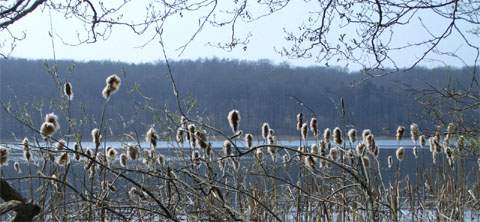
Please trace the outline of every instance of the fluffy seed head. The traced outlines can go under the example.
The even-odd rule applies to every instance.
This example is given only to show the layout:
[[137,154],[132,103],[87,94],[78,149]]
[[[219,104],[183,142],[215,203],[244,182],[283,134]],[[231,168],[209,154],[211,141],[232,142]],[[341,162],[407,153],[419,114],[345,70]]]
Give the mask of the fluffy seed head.
[[196,131],[195,133],[196,141],[198,146],[203,149],[207,149],[209,145],[207,141],[207,138],[206,133],[200,132],[201,131]]
[[18,175],[19,174],[22,172],[20,166],[19,162],[17,161],[15,161],[14,164],[14,169]]
[[460,136],[457,142],[457,146],[459,150],[463,150],[465,143],[465,138],[462,134],[462,136]]
[[412,143],[413,141],[415,144],[418,139],[420,135],[420,131],[417,124],[416,123],[412,123],[410,126],[410,131]]
[[30,150],[24,150],[23,152],[23,156],[26,161],[29,162],[31,161],[31,156],[32,158]]
[[456,132],[455,131],[456,127],[454,123],[449,123],[447,127],[447,134],[452,135]]
[[367,136],[371,134],[371,133],[370,129],[364,129],[362,133],[363,144],[364,143],[366,143]]
[[126,166],[128,162],[128,158],[126,154],[124,153],[121,154],[119,160],[120,158],[120,164],[122,167],[126,167]]
[[145,138],[146,142],[150,144],[152,148],[155,148],[157,145],[158,135],[156,131],[152,126],[147,132]]
[[75,158],[77,161],[80,160],[80,154],[81,150],[80,145],[79,143],[75,143],[74,148],[75,154]]
[[109,76],[106,80],[106,84],[102,92],[103,97],[106,99],[110,98],[110,96],[117,92],[119,89],[121,84],[121,80],[116,74]]
[[0,147],[0,166],[2,166],[6,165],[8,161],[9,151],[8,149],[4,147]]
[[333,135],[334,140],[336,144],[340,144],[339,145],[343,143],[342,133],[340,128],[339,127],[335,127],[337,128],[334,128]]
[[335,147],[334,147],[330,149],[330,153],[329,154],[331,159],[335,161],[338,159],[338,149]]
[[198,165],[199,167],[201,163],[200,152],[199,154],[198,150],[194,150],[192,153],[192,160],[194,165],[198,167]]
[[63,152],[58,158],[56,162],[57,162],[57,164],[61,166],[65,166],[69,164],[70,158],[67,152]]
[[102,136],[101,137],[100,130],[98,128],[94,128],[91,132],[92,139],[93,143],[97,146],[95,147],[99,147],[100,145],[101,140]]
[[352,129],[349,130],[347,134],[349,139],[349,140],[352,144],[356,142],[356,134],[357,134],[356,130],[352,128]]
[[45,139],[53,135],[56,131],[55,125],[49,122],[45,122],[41,125],[40,129],[41,137]]
[[162,154],[158,154],[157,159],[157,163],[161,166],[163,166],[161,167],[165,166],[165,160],[166,160],[164,155]]
[[356,151],[358,155],[363,155],[364,151],[366,147],[367,146],[363,143],[359,143],[356,147]]
[[415,145],[412,150],[412,152],[416,160],[418,157],[418,153],[417,148]]
[[225,156],[231,156],[232,152],[232,144],[229,140],[225,140],[223,146],[223,151]]
[[396,151],[396,156],[397,160],[402,161],[404,159],[405,155],[405,151],[403,147],[399,147]]
[[64,150],[66,146],[66,141],[64,139],[60,139],[55,145],[56,149],[59,151]]
[[303,113],[298,113],[296,117],[297,122],[296,123],[296,129],[299,130],[300,130],[303,124]]
[[388,164],[388,168],[391,168],[393,163],[393,159],[391,155],[389,155],[387,159]]
[[405,128],[402,126],[398,126],[397,130],[396,131],[396,140],[399,141],[402,139],[405,131]]
[[234,134],[238,132],[239,128],[239,126],[241,118],[239,112],[240,111],[233,109],[235,110],[230,111],[228,114],[227,118],[230,126]]
[[110,162],[115,160],[116,158],[117,152],[114,148],[110,147],[108,147],[107,150],[107,158],[109,162],[110,160]]
[[253,135],[249,133],[245,135],[245,141],[246,147],[250,149],[251,147],[252,149],[253,139]]
[[262,149],[257,149],[255,152],[255,156],[257,160],[257,161],[262,162],[263,160],[263,153]]
[[127,154],[129,159],[134,160],[138,159],[139,155],[139,150],[138,146],[134,145],[128,145],[127,150]]
[[29,141],[27,137],[25,137],[22,141],[23,149],[24,151],[28,151],[30,150]]
[[324,130],[323,137],[323,141],[328,144],[330,142],[331,132],[329,128],[327,128]]
[[64,85],[64,93],[66,97],[70,100],[74,99],[73,98],[73,91],[72,84],[70,82],[66,82]]
[[267,139],[267,137],[269,134],[269,128],[270,130],[269,124],[265,122],[265,123],[262,124],[262,137],[265,139]]
[[176,139],[177,143],[182,144],[184,143],[184,129],[180,127],[179,127],[176,132]]
[[53,113],[48,113],[50,114],[46,114],[45,118],[45,122],[48,122],[53,124],[55,128],[55,132],[56,131],[61,128],[60,127],[60,126],[58,122],[58,116]]
[[311,118],[310,124],[310,128],[312,132],[313,136],[316,136],[314,137],[318,136],[318,123],[317,118],[313,117],[314,118]]
[[307,138],[308,131],[308,127],[307,123],[303,123],[301,127],[301,135],[303,140],[306,140]]
[[423,148],[426,144],[426,140],[424,135],[420,135],[418,139],[419,141],[420,146]]
[[307,169],[312,170],[316,169],[315,168],[315,161],[313,157],[311,156],[306,156],[304,159],[304,163]]

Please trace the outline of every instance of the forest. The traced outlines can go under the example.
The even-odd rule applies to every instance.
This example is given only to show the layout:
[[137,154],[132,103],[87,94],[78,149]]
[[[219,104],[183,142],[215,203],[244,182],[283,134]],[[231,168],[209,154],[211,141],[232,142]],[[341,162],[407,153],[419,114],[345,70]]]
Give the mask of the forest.
[[[296,135],[295,122],[295,115],[301,111],[308,116],[317,115],[319,126],[332,128],[336,126],[363,128],[369,128],[379,135],[391,135],[399,124],[407,125],[413,121],[425,128],[431,128],[435,125],[448,123],[453,118],[447,111],[448,107],[444,104],[435,104],[441,101],[431,95],[432,89],[466,89],[472,80],[471,67],[459,68],[417,68],[399,73],[390,74],[385,70],[376,77],[357,71],[350,71],[333,67],[296,67],[285,64],[274,64],[267,60],[260,60],[255,62],[223,59],[201,59],[193,61],[187,60],[171,61],[171,68],[189,114],[200,118],[204,121],[223,130],[228,129],[224,114],[233,109],[241,110],[243,116],[242,127],[245,131],[260,133],[258,123],[269,122],[279,135]],[[111,101],[112,112],[109,121],[111,135],[117,135],[132,127],[142,131],[154,123],[164,132],[169,131],[168,124],[164,124],[165,113],[177,111],[176,102],[167,72],[167,68],[163,62],[139,64],[133,64],[104,61],[81,62],[71,61],[9,59],[0,61],[0,100],[6,105],[17,111],[27,111],[34,117],[32,121],[41,121],[41,116],[48,112],[58,112],[61,119],[65,116],[56,105],[66,101],[61,96],[63,89],[58,87],[66,79],[71,82],[76,93],[71,109],[73,116],[83,117],[77,123],[85,134],[96,125],[95,119],[100,116],[103,101],[100,96],[103,80],[114,72],[122,77],[124,90],[120,91],[118,97]],[[0,138],[13,139],[20,135],[31,135],[29,129],[20,125],[2,109],[0,113]],[[467,128],[478,129],[479,122],[479,109],[474,109],[462,114]],[[52,67],[58,70],[53,74]],[[443,115],[436,115],[443,110]]]

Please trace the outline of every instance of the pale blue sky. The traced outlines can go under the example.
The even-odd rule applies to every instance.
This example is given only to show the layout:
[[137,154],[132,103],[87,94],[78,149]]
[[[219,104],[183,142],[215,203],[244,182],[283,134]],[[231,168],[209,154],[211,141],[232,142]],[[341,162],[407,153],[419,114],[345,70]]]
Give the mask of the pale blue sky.
[[[206,27],[196,38],[182,55],[178,55],[179,51],[175,50],[189,39],[199,22],[195,19],[198,14],[185,14],[182,18],[178,16],[168,21],[165,31],[165,38],[167,49],[167,53],[171,59],[191,59],[216,57],[221,58],[230,58],[246,60],[269,59],[276,63],[287,62],[293,65],[320,65],[313,59],[289,59],[281,56],[273,49],[288,45],[284,38],[283,28],[290,30],[296,30],[297,26],[301,24],[310,9],[319,10],[315,2],[305,3],[301,1],[295,2],[276,14],[264,18],[254,23],[247,24],[239,22],[237,34],[244,37],[250,31],[252,36],[246,52],[239,46],[230,53],[207,45],[208,42],[216,42],[228,40],[230,36],[229,27],[221,28]],[[137,36],[125,28],[116,28],[107,41],[100,40],[94,44],[86,44],[78,46],[66,46],[56,34],[54,38],[56,55],[57,59],[92,60],[107,60],[140,63],[161,60],[160,47],[157,43],[152,43],[142,48],[137,47],[147,41],[150,33],[143,36]],[[35,59],[53,59],[53,52],[49,34],[50,26],[48,10],[39,10],[19,22],[12,27],[14,33],[26,32],[26,39],[18,42],[11,56],[16,57]],[[76,38],[76,31],[83,28],[71,20],[65,21],[61,15],[52,13],[54,32],[69,42],[74,42]],[[393,41],[415,42],[426,36],[426,32],[421,28],[417,19],[412,19],[412,24],[398,29]],[[458,35],[453,35],[441,44],[439,48],[455,51],[469,64],[473,64],[474,51],[466,47],[465,43],[461,42]],[[419,48],[391,54],[400,66],[407,66],[420,56]],[[441,27],[448,21],[437,19],[423,21],[432,27],[432,31],[439,33],[443,30],[434,28]],[[442,58],[433,55],[431,59],[443,59],[446,65],[459,66],[463,64],[457,60]],[[442,65],[442,63],[427,60],[420,65],[432,67]],[[141,15],[141,9],[130,8],[128,14],[133,17]],[[330,65],[346,66],[344,60]],[[6,33],[1,33],[1,38],[6,40]],[[349,68],[356,69],[357,65]],[[331,33],[336,34],[334,29]]]

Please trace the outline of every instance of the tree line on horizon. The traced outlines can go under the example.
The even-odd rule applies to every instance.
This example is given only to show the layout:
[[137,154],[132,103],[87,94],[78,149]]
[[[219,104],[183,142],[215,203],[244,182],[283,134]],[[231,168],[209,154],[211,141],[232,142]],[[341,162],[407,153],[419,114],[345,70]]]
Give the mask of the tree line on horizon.
[[[360,129],[368,127],[378,135],[391,135],[399,124],[407,125],[414,121],[423,129],[433,129],[432,123],[441,125],[448,120],[432,114],[437,111],[428,106],[430,98],[428,90],[434,87],[442,88],[447,87],[462,88],[467,87],[472,77],[468,67],[462,68],[417,68],[404,72],[372,78],[359,72],[350,72],[338,68],[320,67],[292,67],[286,64],[275,65],[266,60],[252,62],[220,59],[204,59],[195,61],[185,60],[171,62],[172,71],[180,93],[182,103],[191,115],[202,117],[202,120],[221,129],[227,129],[225,122],[225,113],[232,109],[240,110],[244,119],[241,129],[256,134],[260,133],[259,122],[268,122],[279,135],[297,135],[293,120],[297,113],[301,112],[308,118],[316,114],[320,128],[340,126],[344,128],[353,127]],[[59,104],[68,102],[58,94],[62,93],[61,85],[66,81],[71,82],[74,90],[76,103],[72,104],[71,110],[76,126],[85,131],[86,135],[95,124],[102,109],[103,101],[101,93],[105,77],[115,73],[122,77],[124,90],[112,101],[108,109],[110,132],[114,135],[127,131],[137,131],[142,132],[153,123],[161,130],[171,131],[168,122],[173,121],[171,113],[175,113],[177,107],[166,65],[162,62],[149,64],[133,64],[100,61],[86,62],[11,59],[0,61],[1,102],[7,107],[28,114],[34,126],[39,125],[45,113],[55,111],[61,117],[66,115],[65,111],[52,110]],[[0,138],[8,139],[33,134],[30,130],[17,122],[2,109],[0,113]],[[473,128],[478,125],[478,111],[473,110],[464,114],[466,126]],[[56,71],[52,72],[54,66]]]

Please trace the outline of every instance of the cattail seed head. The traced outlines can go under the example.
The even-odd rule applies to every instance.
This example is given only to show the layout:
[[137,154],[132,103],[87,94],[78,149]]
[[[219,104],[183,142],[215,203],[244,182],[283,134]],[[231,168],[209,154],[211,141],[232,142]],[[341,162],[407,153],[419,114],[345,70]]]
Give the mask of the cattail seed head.
[[449,123],[447,127],[447,135],[453,135],[455,132],[456,127],[454,123]]
[[253,135],[248,133],[248,134],[245,135],[245,141],[246,147],[250,149],[251,147],[252,149],[253,139]]
[[127,149],[127,153],[128,157],[130,160],[134,160],[138,159],[139,155],[139,147],[136,145],[128,145]]
[[230,111],[228,114],[227,118],[230,126],[234,134],[238,132],[239,128],[239,126],[241,118],[239,112],[240,111],[233,109],[235,110]]
[[375,158],[378,158],[380,150],[378,146],[374,145],[376,146],[373,146],[371,152]]
[[345,152],[344,159],[348,160],[352,160],[354,158],[354,154],[352,150],[353,149],[349,149]]
[[31,161],[32,156],[30,150],[24,150],[23,152],[23,156],[26,161],[29,162]]
[[49,122],[45,122],[41,125],[40,129],[41,137],[45,139],[51,136],[53,136],[56,131],[55,125]]
[[19,174],[22,172],[20,166],[19,162],[17,161],[15,161],[13,167],[14,165],[14,169],[18,175]]
[[70,158],[67,152],[63,152],[58,158],[56,162],[57,164],[61,166],[65,166],[69,164]]
[[176,142],[179,144],[183,144],[184,142],[184,133],[185,135],[184,131],[185,132],[183,128],[179,127],[176,132]]
[[416,146],[414,146],[412,150],[412,152],[416,160],[418,157],[418,151]]
[[187,139],[191,140],[190,141],[190,145],[194,148],[196,147],[196,140],[195,136],[196,126],[193,124],[189,124],[188,127],[188,134]]
[[114,161],[116,158],[117,152],[114,148],[110,147],[108,147],[107,150],[107,158],[109,162]]
[[263,160],[263,153],[262,149],[256,149],[255,154],[256,160],[260,162],[264,161]]
[[124,153],[122,153],[119,158],[120,162],[120,164],[122,167],[126,167],[128,162],[128,158],[126,154]]
[[286,165],[290,160],[290,155],[287,153],[283,155],[282,158],[284,165]]
[[296,128],[299,132],[303,124],[303,113],[298,113],[296,117],[297,121],[296,124]]
[[366,145],[363,143],[359,143],[356,147],[357,156],[358,155],[363,155],[364,153],[364,149],[365,151]]
[[410,130],[411,138],[412,142],[417,143],[415,142],[419,139],[420,133],[420,131],[417,124],[416,123],[412,123],[410,126]]
[[[275,130],[271,128],[270,127],[268,134],[270,136],[274,136],[275,134]],[[267,137],[268,137],[268,136],[267,135]]]
[[73,98],[73,91],[72,84],[70,82],[66,82],[64,85],[64,92],[65,96],[69,99],[67,100],[72,100]]
[[65,149],[66,145],[66,141],[64,139],[60,139],[55,145],[56,149],[59,151],[61,151]]
[[308,125],[305,123],[303,123],[301,127],[301,135],[303,140],[306,140],[307,138],[308,129]]
[[307,169],[312,170],[316,169],[315,168],[315,161],[313,157],[309,155],[304,158],[304,163]]
[[349,140],[352,144],[356,142],[356,134],[357,134],[356,130],[352,128],[352,129],[349,130],[347,134],[349,139]]
[[388,164],[388,168],[391,168],[393,164],[393,159],[391,155],[389,155],[387,159]]
[[117,92],[119,89],[121,84],[121,80],[119,76],[115,74],[114,74],[106,78],[106,84],[102,92],[103,97],[106,99],[110,98],[110,96]]
[[366,142],[366,140],[367,136],[371,134],[371,130],[369,129],[364,129],[362,132],[362,139],[365,144]]
[[402,139],[405,131],[405,128],[402,126],[398,126],[397,130],[396,131],[396,140],[399,141]]
[[25,137],[22,141],[23,149],[24,151],[28,151],[30,150],[29,141],[27,137]]
[[329,154],[331,159],[335,161],[338,159],[338,152],[339,152],[337,148],[335,147],[334,147],[330,149],[330,153]]
[[223,146],[223,151],[225,156],[231,156],[232,152],[232,144],[229,140],[225,140]]
[[152,126],[147,132],[145,136],[145,138],[146,142],[150,144],[152,148],[156,148],[157,145],[158,135],[156,131]]
[[92,139],[93,143],[97,146],[95,147],[99,147],[101,142],[102,137],[100,133],[100,130],[98,128],[94,128],[91,132]]
[[318,135],[318,123],[317,118],[313,117],[314,118],[311,118],[310,124],[310,128],[312,132],[313,136],[317,137]]
[[327,128],[324,130],[323,137],[323,141],[328,144],[330,142],[331,132],[329,128]]
[[45,122],[52,123],[54,125],[55,131],[59,130],[60,129],[60,125],[58,121],[58,116],[53,113],[48,113],[50,114],[46,114],[45,118]]
[[199,150],[194,150],[192,153],[192,160],[193,164],[197,167],[199,167],[201,163],[201,159],[200,154],[198,151]]
[[8,149],[4,147],[0,147],[0,166],[2,166],[6,165],[8,161],[9,151]]
[[75,143],[74,147],[75,155],[74,153],[75,157],[75,158],[77,161],[80,160],[81,155],[80,157],[81,148],[79,143]]
[[420,135],[418,139],[419,141],[420,146],[423,148],[426,144],[426,140],[424,135]]
[[157,158],[157,162],[160,166],[164,167],[162,166],[165,166],[166,159],[164,155],[162,154],[158,154]]
[[335,143],[341,145],[343,142],[342,133],[340,128],[338,127],[336,127],[335,129],[334,127],[333,136]]
[[201,131],[196,131],[195,133],[196,141],[198,146],[203,149],[207,149],[209,145],[207,139],[206,133],[200,132]]
[[465,143],[465,138],[463,135],[459,137],[457,142],[457,146],[460,151],[462,151],[464,147]]
[[270,130],[269,124],[265,122],[265,123],[262,124],[262,137],[265,139],[267,139],[267,137],[269,134],[269,128]]
[[396,156],[397,160],[402,161],[404,159],[405,155],[405,151],[403,147],[399,147],[396,151]]

